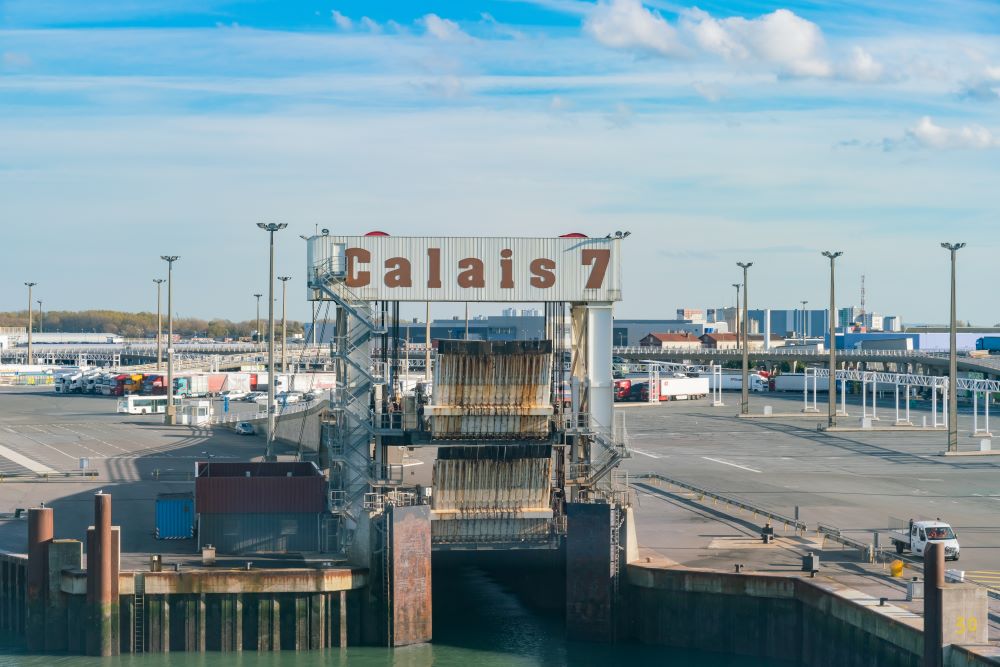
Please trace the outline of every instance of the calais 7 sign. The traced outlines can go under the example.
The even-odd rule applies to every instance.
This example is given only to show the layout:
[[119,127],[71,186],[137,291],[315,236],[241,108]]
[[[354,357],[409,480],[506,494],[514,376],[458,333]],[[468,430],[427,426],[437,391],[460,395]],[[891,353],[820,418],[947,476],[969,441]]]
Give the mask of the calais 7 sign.
[[539,302],[550,301],[587,302],[621,300],[619,253],[621,240],[617,239],[476,237],[466,238],[445,237],[337,236],[317,236],[309,240],[309,263],[312,276],[334,275],[359,297],[370,300]]

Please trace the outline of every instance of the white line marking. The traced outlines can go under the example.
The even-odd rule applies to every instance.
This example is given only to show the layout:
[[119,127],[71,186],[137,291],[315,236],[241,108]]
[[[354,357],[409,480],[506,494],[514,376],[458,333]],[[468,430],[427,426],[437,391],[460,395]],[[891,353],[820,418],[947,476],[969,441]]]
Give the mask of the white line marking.
[[13,462],[36,473],[43,474],[52,473],[56,473],[56,471],[42,464],[32,460],[24,456],[17,452],[0,445],[0,456],[4,457]]
[[722,464],[727,465],[745,470],[756,473],[761,473],[762,471],[745,466],[709,457],[702,456],[703,459]]
[[415,461],[417,462],[406,463],[402,464],[402,467],[411,467],[421,465],[425,464],[424,463],[423,461]]
[[633,447],[632,446],[631,451],[644,456],[655,459],[663,458],[661,456],[647,452],[637,448]]

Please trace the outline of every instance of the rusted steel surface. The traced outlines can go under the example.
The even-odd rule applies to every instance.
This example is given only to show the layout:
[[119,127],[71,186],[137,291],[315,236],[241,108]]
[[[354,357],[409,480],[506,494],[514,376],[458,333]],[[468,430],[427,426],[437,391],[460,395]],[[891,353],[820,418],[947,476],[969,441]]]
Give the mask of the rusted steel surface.
[[556,537],[551,500],[551,478],[552,462],[550,445],[527,445],[446,447],[439,449],[433,472],[433,541],[435,545],[470,546],[493,544],[522,544],[535,547],[553,543]]
[[485,547],[489,545],[502,545],[516,549],[518,545],[528,548],[556,546],[558,541],[551,518],[525,518],[512,516],[505,518],[490,518],[484,517],[473,519],[460,518],[450,519],[439,519],[432,521],[432,539],[435,546],[443,548],[447,547],[472,549]]
[[319,593],[358,589],[368,585],[368,571],[361,568],[294,569],[210,570],[189,569],[176,572],[143,573],[146,595],[218,593],[242,594],[257,593]]
[[549,435],[549,416],[554,412],[549,398],[551,371],[551,341],[517,341],[503,342],[446,340],[439,343],[433,404],[425,407],[424,415],[430,420],[432,437],[439,439],[546,439]]
[[313,463],[217,463],[198,463],[198,476],[195,481],[196,510],[199,514],[246,513],[318,513],[326,510],[326,480]]
[[432,506],[434,510],[456,510],[466,513],[484,512],[489,513],[506,512],[529,509],[548,509],[550,505],[550,495],[551,457],[506,457],[515,453],[518,447],[513,446],[504,448],[492,448],[499,451],[495,457],[471,458],[439,458],[434,465]]
[[432,639],[431,520],[429,508],[425,505],[405,507],[391,507],[387,518],[389,522],[391,569],[391,646],[400,646],[428,642]]
[[566,621],[567,635],[570,639],[608,642],[613,640],[613,618],[611,538],[612,522],[612,507],[607,504],[567,503],[567,515],[566,560]]
[[33,652],[43,650],[45,645],[45,610],[48,593],[48,546],[54,537],[53,520],[53,512],[51,508],[30,508],[28,512],[28,560],[26,577],[27,581],[26,593],[27,603],[26,634],[26,643],[28,650]]
[[88,654],[106,657],[116,653],[114,625],[117,620],[117,606],[116,591],[118,574],[115,570],[114,548],[111,521],[111,495],[104,493],[99,493],[94,495],[94,525],[88,557],[92,554],[94,561],[88,560],[88,578],[93,580],[90,587],[91,626],[87,636]]

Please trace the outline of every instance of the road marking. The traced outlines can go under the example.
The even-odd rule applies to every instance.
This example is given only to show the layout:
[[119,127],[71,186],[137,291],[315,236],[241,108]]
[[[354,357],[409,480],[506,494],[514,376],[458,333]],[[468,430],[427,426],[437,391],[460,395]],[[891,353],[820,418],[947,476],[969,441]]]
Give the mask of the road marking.
[[36,473],[43,474],[56,473],[56,471],[40,463],[26,457],[17,452],[0,445],[0,456],[1,456],[15,463]]
[[738,464],[729,462],[722,460],[717,459],[703,456],[703,459],[722,464],[727,465],[745,470],[756,473],[761,473],[762,471]]
[[631,451],[650,458],[657,459],[663,458],[661,456],[647,452],[637,448],[633,447],[632,446]]
[[937,478],[936,478],[918,478],[918,481],[931,482],[939,482],[944,480]]
[[407,467],[411,467],[421,465],[425,464],[424,463],[423,461],[415,461],[417,462],[405,463],[400,466],[404,468]]

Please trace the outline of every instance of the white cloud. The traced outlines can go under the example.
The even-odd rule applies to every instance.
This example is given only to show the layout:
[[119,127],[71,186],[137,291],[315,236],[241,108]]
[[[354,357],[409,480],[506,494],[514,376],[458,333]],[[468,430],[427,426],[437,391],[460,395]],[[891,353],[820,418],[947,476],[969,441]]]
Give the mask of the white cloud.
[[799,77],[829,77],[833,69],[825,54],[825,43],[820,27],[784,8],[754,19],[735,17],[716,19],[703,11],[695,8],[684,12],[681,25],[703,51],[715,54],[732,61],[756,61],[776,66],[781,73]]
[[337,10],[333,10],[331,13],[332,18],[337,27],[342,30],[351,30],[353,27],[353,21],[348,17]]
[[363,16],[360,21],[360,24],[362,28],[372,33],[381,33],[383,30],[382,26],[372,19],[366,16]]
[[883,143],[885,149],[890,150],[901,147],[923,148],[944,150],[949,149],[983,149],[1000,148],[1000,138],[996,137],[989,129],[976,125],[967,125],[956,128],[948,128],[935,124],[929,116],[924,116],[918,121],[917,125],[907,130],[902,139],[893,139],[887,138]]
[[442,41],[467,41],[472,38],[464,32],[456,22],[449,19],[442,18],[435,14],[431,13],[424,16],[420,21],[424,26],[428,34]]
[[881,80],[884,74],[884,68],[882,64],[876,61],[872,55],[863,48],[856,46],[852,49],[850,58],[844,66],[841,74],[846,78],[857,81],[864,82],[873,82]]
[[716,82],[695,81],[692,85],[695,91],[703,98],[711,102],[718,102],[725,95],[726,91],[724,86]]
[[645,8],[639,0],[601,0],[587,17],[584,23],[584,31],[605,46],[618,49],[634,49],[652,52],[667,56],[679,55],[683,50],[675,28],[659,15]]

